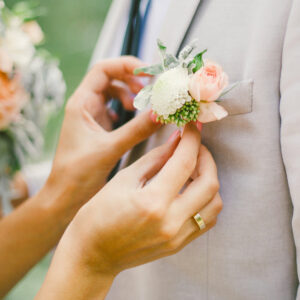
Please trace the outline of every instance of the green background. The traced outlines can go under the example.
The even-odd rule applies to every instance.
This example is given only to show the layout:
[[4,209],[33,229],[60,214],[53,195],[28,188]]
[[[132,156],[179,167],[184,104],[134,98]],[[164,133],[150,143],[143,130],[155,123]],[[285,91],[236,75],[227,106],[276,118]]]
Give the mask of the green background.
[[[48,13],[44,16],[39,18],[38,21],[46,35],[45,48],[60,60],[60,65],[64,75],[67,85],[67,98],[72,93],[83,77],[86,71],[93,50],[110,4],[112,0],[40,0],[41,6],[45,8]],[[22,281],[17,285],[5,299],[10,300],[23,299],[21,300],[33,299],[45,277],[51,258],[51,254],[48,254],[36,267],[32,269]],[[55,147],[58,134],[63,114],[63,110],[49,122],[46,134],[46,148],[49,156],[52,154]],[[6,0],[7,7],[11,7],[18,0]]]

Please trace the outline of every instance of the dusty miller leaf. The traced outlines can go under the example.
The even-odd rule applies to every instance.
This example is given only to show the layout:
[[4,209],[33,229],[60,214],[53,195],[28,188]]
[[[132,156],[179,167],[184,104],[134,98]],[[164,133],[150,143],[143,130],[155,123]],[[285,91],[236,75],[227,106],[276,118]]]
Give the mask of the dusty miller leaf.
[[134,75],[139,75],[137,74],[143,73],[151,75],[158,75],[164,72],[164,68],[163,68],[162,64],[155,64],[157,65],[145,66],[147,67],[138,68],[134,70]]
[[148,105],[150,101],[152,93],[151,95],[151,93],[153,86],[154,85],[147,85],[138,93],[134,100],[134,107],[138,109],[139,110],[144,110]]
[[196,46],[197,42],[197,40],[196,39],[191,42],[191,43],[187,45],[180,51],[179,56],[178,56],[180,61],[183,61],[189,57],[189,56],[196,47],[197,45]]
[[164,61],[164,66],[167,70],[170,69],[174,68],[179,65],[179,61],[178,60],[174,55],[170,54],[166,54]]

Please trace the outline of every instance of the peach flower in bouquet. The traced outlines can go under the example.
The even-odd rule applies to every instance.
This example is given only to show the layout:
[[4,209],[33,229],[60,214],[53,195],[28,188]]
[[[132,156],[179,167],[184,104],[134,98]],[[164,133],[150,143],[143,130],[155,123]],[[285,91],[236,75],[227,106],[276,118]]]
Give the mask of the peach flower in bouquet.
[[226,110],[215,102],[221,95],[224,90],[228,85],[228,76],[223,70],[221,66],[211,61],[206,60],[208,61],[204,61],[204,66],[193,75],[190,80],[189,85],[189,91],[191,95],[196,101],[200,102],[200,113],[198,117],[198,121],[205,123],[221,119],[227,116],[228,114]]
[[24,106],[28,97],[27,93],[22,86],[18,76],[11,78],[6,74],[0,71],[0,130],[7,128],[10,124],[12,122],[16,121],[20,115],[21,110]]

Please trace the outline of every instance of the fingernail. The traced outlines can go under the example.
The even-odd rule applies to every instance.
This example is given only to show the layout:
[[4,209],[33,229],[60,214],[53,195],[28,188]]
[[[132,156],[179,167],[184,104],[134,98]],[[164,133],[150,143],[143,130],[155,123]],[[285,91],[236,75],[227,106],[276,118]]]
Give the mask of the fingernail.
[[180,130],[176,130],[176,131],[172,133],[172,135],[168,138],[167,142],[170,143],[174,142],[176,139],[177,141],[177,139],[180,135]]
[[197,129],[201,132],[203,127],[203,124],[201,122],[197,121],[196,120],[196,125]]
[[119,120],[119,116],[118,115],[114,110],[110,109],[109,110],[109,115],[113,122],[117,122]]
[[150,118],[154,124],[161,124],[157,119],[157,115],[152,111],[150,113]]

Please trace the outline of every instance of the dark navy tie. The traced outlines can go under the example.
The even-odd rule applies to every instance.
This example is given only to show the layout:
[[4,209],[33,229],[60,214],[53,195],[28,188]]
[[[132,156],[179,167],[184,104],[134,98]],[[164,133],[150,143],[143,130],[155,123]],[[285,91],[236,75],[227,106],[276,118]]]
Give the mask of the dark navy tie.
[[[139,52],[141,43],[142,35],[143,35],[146,22],[149,11],[150,10],[151,0],[148,0],[148,2],[144,13],[142,17],[140,10],[141,0],[131,0],[130,12],[129,13],[128,21],[121,51],[121,55],[128,55],[139,56]],[[120,102],[114,99],[111,104],[111,108],[116,112],[118,116],[118,121],[114,125],[114,129],[119,127],[134,117],[134,112],[125,110],[122,106]],[[111,173],[108,179],[110,179],[116,174],[119,167],[120,161],[119,161]]]

